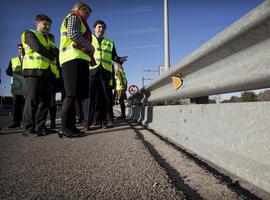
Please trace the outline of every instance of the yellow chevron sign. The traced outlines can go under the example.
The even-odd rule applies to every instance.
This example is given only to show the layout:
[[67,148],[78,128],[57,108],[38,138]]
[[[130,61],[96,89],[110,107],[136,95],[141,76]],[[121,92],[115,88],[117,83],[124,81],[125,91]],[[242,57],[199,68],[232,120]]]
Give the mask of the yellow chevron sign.
[[172,76],[172,82],[175,90],[177,90],[182,86],[183,82],[183,81],[180,75],[176,75],[178,76]]

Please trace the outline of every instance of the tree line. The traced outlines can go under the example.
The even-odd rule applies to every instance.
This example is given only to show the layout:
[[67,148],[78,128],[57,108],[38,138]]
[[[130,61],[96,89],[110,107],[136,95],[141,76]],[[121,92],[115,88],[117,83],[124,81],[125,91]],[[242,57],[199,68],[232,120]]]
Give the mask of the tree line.
[[220,103],[225,103],[242,102],[248,102],[265,101],[270,101],[270,90],[266,90],[257,94],[251,91],[246,91],[242,92],[240,97],[234,96],[232,96],[229,100],[225,100]]

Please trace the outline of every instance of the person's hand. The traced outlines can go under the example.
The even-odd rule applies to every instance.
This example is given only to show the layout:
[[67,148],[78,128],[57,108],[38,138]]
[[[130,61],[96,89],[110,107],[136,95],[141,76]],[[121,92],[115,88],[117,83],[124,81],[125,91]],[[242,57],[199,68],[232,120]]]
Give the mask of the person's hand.
[[97,64],[94,57],[92,56],[94,55],[90,55],[91,61],[90,62],[90,66],[95,66]]
[[77,49],[79,49],[84,52],[86,52],[86,50],[82,45],[78,44],[73,44],[73,47]]
[[91,43],[90,50],[92,54],[93,55],[94,55],[95,49],[93,45]]
[[82,45],[78,44],[74,44],[73,47],[82,51],[86,54],[90,56],[91,57],[92,56],[92,52],[84,48]]
[[51,48],[53,47],[50,48],[52,53],[54,56],[54,57],[58,57],[59,55],[59,50],[56,48]]
[[127,61],[128,56],[122,56],[124,57],[120,57],[120,62],[121,64],[125,62],[126,61]]

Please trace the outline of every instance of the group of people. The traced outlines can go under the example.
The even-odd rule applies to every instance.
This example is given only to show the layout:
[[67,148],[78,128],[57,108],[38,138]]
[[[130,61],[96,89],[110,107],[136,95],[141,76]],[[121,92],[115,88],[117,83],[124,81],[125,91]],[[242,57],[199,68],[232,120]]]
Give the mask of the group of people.
[[[60,30],[60,45],[58,50],[55,43],[54,36],[50,32],[52,21],[49,17],[43,14],[38,14],[35,20],[36,30],[26,29],[21,36],[21,44],[18,45],[19,57],[12,58],[6,71],[8,75],[13,76],[16,74],[25,78],[27,85],[27,91],[25,95],[25,102],[23,113],[21,113],[24,96],[20,94],[14,94],[15,105],[14,110],[13,123],[9,128],[14,128],[20,126],[22,121],[24,128],[23,135],[34,134],[40,136],[55,132],[55,117],[56,113],[55,92],[62,92],[61,124],[61,128],[58,133],[60,138],[64,136],[69,138],[78,137],[85,135],[84,131],[89,130],[91,126],[99,126],[104,128],[113,127],[113,95],[118,100],[121,106],[121,119],[125,119],[125,110],[124,99],[126,99],[127,80],[122,65],[127,59],[127,56],[120,57],[117,55],[114,42],[104,36],[106,29],[106,25],[104,21],[98,19],[94,24],[94,33],[92,34],[87,21],[92,11],[89,5],[81,2],[75,4],[71,11],[63,20]],[[82,102],[83,112],[83,132],[76,127],[76,115],[75,106],[76,102]],[[51,119],[51,129],[45,127],[48,111],[50,111]],[[115,89],[115,95],[112,94]]]

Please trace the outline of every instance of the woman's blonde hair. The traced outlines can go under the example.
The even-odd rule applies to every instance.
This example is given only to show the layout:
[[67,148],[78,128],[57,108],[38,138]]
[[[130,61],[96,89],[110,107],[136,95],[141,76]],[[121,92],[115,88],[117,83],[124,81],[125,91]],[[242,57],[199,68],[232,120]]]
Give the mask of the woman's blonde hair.
[[90,12],[92,12],[92,8],[91,10],[90,6],[83,2],[79,2],[77,3],[73,6],[72,11],[73,11],[77,12],[80,8],[87,7],[88,8]]

